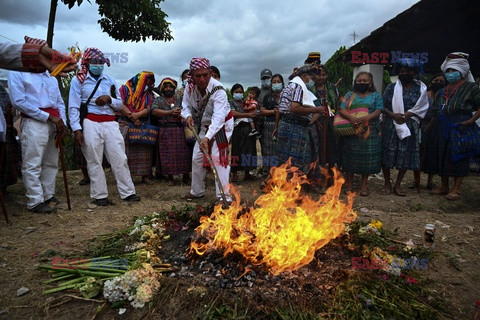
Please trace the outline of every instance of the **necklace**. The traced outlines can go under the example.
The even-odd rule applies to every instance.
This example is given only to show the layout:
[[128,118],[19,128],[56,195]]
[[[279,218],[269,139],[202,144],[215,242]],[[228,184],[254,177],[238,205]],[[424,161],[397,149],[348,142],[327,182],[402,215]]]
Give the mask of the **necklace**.
[[448,103],[448,102],[450,99],[455,93],[459,86],[463,83],[462,81],[458,81],[456,84],[452,85],[449,84],[445,89],[443,96],[444,103],[442,105],[442,110]]

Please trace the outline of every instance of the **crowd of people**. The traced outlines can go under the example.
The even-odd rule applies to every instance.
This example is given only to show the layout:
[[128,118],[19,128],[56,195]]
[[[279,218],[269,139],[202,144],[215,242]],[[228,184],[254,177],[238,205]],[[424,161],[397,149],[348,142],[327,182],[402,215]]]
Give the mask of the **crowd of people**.
[[[62,98],[57,82],[49,73],[54,66],[46,65],[33,72],[11,71],[8,77],[10,103],[22,116],[21,135],[22,174],[26,192],[28,210],[39,213],[50,213],[55,210],[48,203],[59,201],[55,198],[55,180],[58,170],[58,149],[69,125],[74,135],[77,163],[85,176],[79,184],[90,184],[90,197],[95,205],[106,206],[110,204],[104,168],[109,165],[115,177],[120,199],[130,202],[140,201],[132,177],[140,177],[144,184],[152,184],[154,179],[166,179],[169,185],[175,185],[179,176],[184,184],[191,183],[190,191],[183,197],[189,201],[205,196],[205,174],[214,168],[217,200],[232,202],[229,183],[239,181],[241,172],[244,180],[267,179],[271,168],[289,161],[307,175],[309,182],[306,186],[311,192],[320,192],[332,183],[331,174],[335,166],[346,176],[344,187],[346,193],[355,191],[362,196],[369,196],[368,177],[382,171],[385,181],[380,193],[407,196],[401,184],[407,171],[414,171],[414,189],[419,187],[421,170],[428,174],[427,189],[450,200],[459,200],[462,178],[468,174],[470,158],[479,155],[479,129],[475,122],[480,116],[480,90],[469,71],[468,54],[458,52],[447,55],[440,72],[427,85],[418,80],[420,63],[412,59],[401,59],[397,65],[398,80],[387,86],[383,94],[376,90],[371,72],[360,72],[355,76],[351,90],[341,97],[336,84],[329,81],[327,68],[321,64],[319,52],[311,52],[303,65],[295,68],[287,84],[281,75],[264,68],[260,73],[260,87],[245,88],[239,82],[233,85],[229,93],[220,81],[220,71],[205,58],[195,57],[180,75],[180,87],[175,79],[166,77],[155,87],[155,74],[147,71],[140,72],[120,87],[103,69],[111,63],[98,48],[87,48],[83,55],[80,69],[71,82],[67,108]],[[15,148],[15,133],[2,137],[2,154]],[[8,179],[17,170],[3,170],[1,184],[3,190],[16,179]],[[155,133],[142,141],[132,140],[132,129]],[[41,40],[26,38],[26,44],[35,44],[39,54],[46,46]],[[353,184],[355,174],[362,176],[360,188],[354,191]],[[437,189],[433,183],[433,175],[441,175],[441,185]],[[395,182],[391,178],[391,169],[398,170]],[[2,169],[7,167],[8,159],[3,157]],[[11,113],[2,103],[2,109],[7,115]],[[261,157],[256,153],[259,140]],[[451,188],[449,177],[454,177]]]

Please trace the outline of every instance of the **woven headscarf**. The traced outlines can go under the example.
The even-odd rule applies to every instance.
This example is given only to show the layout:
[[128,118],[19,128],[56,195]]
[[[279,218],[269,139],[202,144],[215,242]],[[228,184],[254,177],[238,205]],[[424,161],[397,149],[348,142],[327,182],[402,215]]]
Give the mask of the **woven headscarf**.
[[163,79],[162,80],[158,87],[159,90],[162,91],[164,85],[168,83],[172,84],[175,87],[173,88],[177,88],[177,81],[169,77],[167,77]]
[[202,68],[209,69],[210,67],[210,63],[208,59],[200,57],[193,57],[190,63],[190,71],[187,78],[189,86],[189,95],[191,95],[193,91],[194,86],[193,73],[194,71]]
[[448,54],[445,60],[441,65],[440,69],[445,73],[447,69],[451,68],[456,70],[460,72],[462,76],[462,79],[466,77],[469,82],[475,82],[472,74],[470,71],[470,66],[468,61],[469,55],[465,53],[459,52],[455,52]]
[[46,41],[41,39],[33,38],[26,36],[24,36],[25,43],[37,44],[44,45],[48,45]]
[[[135,112],[139,112],[148,107],[152,105],[153,101],[153,95],[150,90],[146,90],[154,86],[155,79],[153,72],[144,71],[139,73],[135,76],[126,82],[126,84],[121,86],[119,90],[123,103],[130,111]],[[148,78],[152,80],[147,88],[147,82]]]
[[87,48],[83,54],[81,65],[81,69],[76,75],[80,82],[81,83],[83,83],[88,73],[88,65],[89,63],[96,64],[101,64],[106,63],[109,67],[110,65],[110,61],[108,58],[104,57],[104,54],[97,48]]

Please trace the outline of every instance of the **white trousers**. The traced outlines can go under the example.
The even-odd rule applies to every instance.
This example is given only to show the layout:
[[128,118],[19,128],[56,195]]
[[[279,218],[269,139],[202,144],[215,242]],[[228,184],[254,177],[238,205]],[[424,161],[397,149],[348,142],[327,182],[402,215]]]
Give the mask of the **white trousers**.
[[[205,184],[206,168],[202,166],[204,162],[203,158],[203,154],[200,149],[198,142],[194,145],[192,160],[192,184],[190,193],[195,196],[204,196],[205,192]],[[225,167],[218,164],[219,160],[219,152],[216,140],[213,144],[211,154],[213,160],[221,183],[226,197],[227,201],[231,201],[231,196],[229,192],[229,182],[230,166]],[[225,124],[225,132],[229,142],[233,132],[234,119],[230,119]],[[221,194],[217,182],[215,182],[217,199],[221,199]],[[199,135],[202,140],[205,136],[206,130],[203,125]]]
[[26,190],[27,204],[27,208],[31,209],[43,202],[53,197],[55,193],[56,176],[58,171],[58,165],[59,151],[55,146],[56,125],[51,122],[46,123],[29,118],[22,118],[22,139],[21,143],[22,157],[22,168],[23,182]]
[[102,122],[95,122],[84,118],[83,127],[84,144],[82,150],[86,159],[89,176],[91,181],[90,186],[90,198],[95,199],[108,198],[108,192],[105,174],[102,164],[104,153],[111,166],[111,169],[116,179],[118,192],[121,198],[124,199],[129,196],[135,194],[135,188],[129,170],[125,148],[124,140],[119,129],[119,125],[116,121]]

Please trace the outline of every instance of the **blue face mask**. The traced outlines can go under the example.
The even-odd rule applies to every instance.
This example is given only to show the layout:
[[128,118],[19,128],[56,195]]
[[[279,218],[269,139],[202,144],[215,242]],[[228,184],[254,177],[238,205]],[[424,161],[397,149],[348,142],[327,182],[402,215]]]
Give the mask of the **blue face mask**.
[[104,65],[102,64],[90,64],[89,69],[89,70],[92,74],[97,76],[101,75],[104,69]]
[[271,79],[263,79],[262,81],[261,79],[261,84],[262,88],[266,88],[270,87],[271,83]]
[[456,72],[445,73],[445,77],[448,82],[450,83],[454,83],[460,80],[461,79],[461,75],[459,71],[454,71]]
[[188,86],[188,80],[186,79],[182,81],[182,87],[184,87],[184,88]]
[[315,83],[311,78],[308,83],[306,83],[307,88],[311,90],[312,89],[315,87]]
[[282,90],[283,88],[283,87],[282,83],[276,83],[272,84],[272,89],[273,91],[277,91],[277,92]]
[[234,93],[233,96],[233,100],[237,101],[241,101],[243,98],[243,93]]

